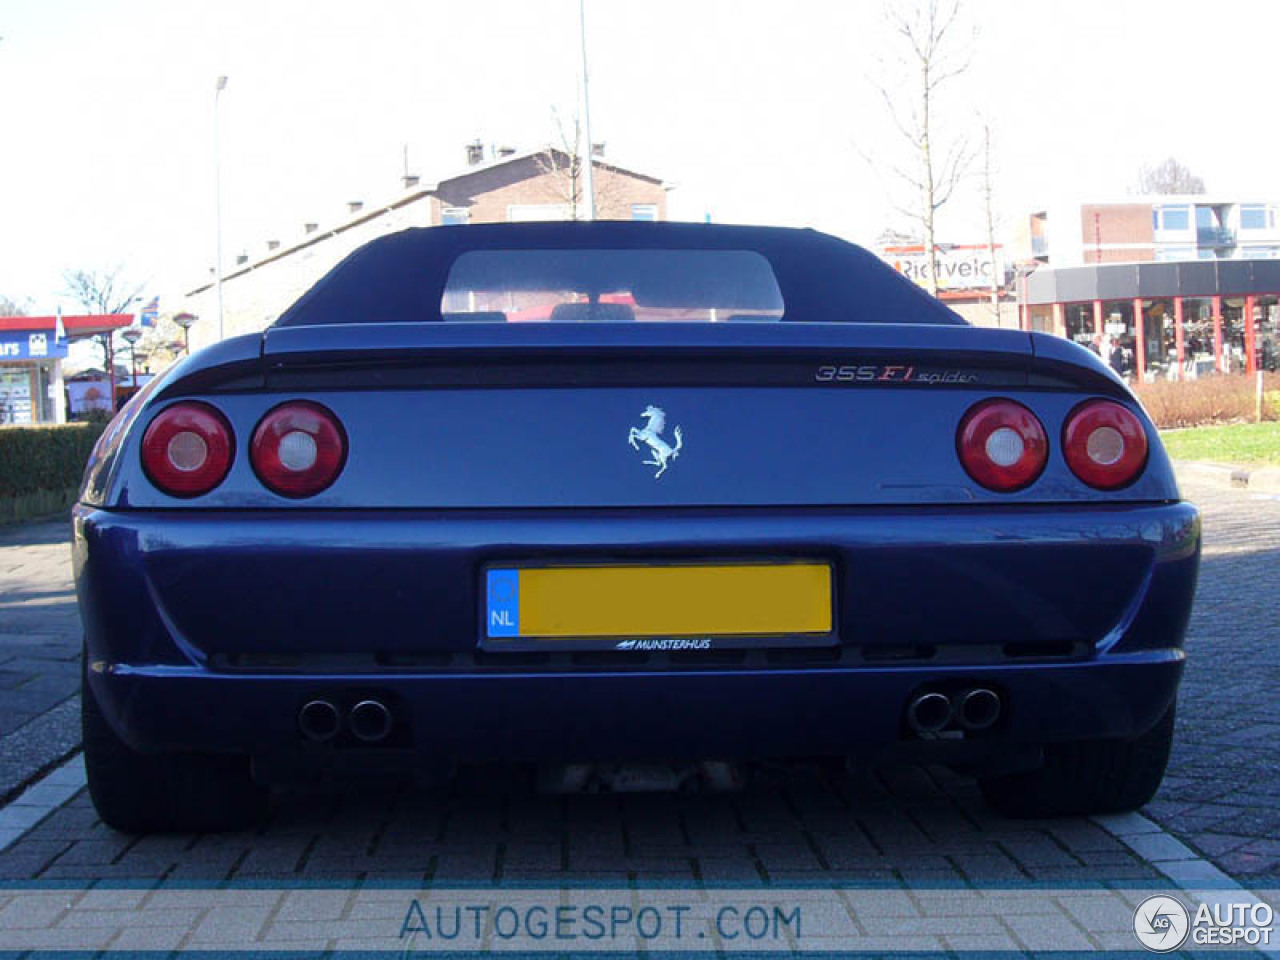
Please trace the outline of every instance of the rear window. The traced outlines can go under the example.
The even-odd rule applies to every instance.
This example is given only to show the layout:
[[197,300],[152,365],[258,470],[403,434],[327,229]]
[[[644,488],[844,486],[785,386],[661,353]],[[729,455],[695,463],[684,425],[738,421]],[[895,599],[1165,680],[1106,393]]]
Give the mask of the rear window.
[[551,250],[476,250],[459,255],[450,271],[440,307],[445,322],[765,322],[781,320],[784,312],[783,299],[769,261],[757,252],[741,250],[646,250],[557,249]]

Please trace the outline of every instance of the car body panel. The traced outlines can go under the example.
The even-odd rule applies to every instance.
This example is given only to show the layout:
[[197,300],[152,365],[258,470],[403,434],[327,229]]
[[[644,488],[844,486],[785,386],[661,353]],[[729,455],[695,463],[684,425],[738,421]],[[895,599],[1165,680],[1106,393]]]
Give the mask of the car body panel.
[[[187,358],[149,385],[104,433],[88,469],[74,519],[74,554],[90,688],[115,732],[137,751],[250,752],[265,779],[297,758],[332,762],[349,752],[457,760],[770,756],[900,750],[923,745],[903,719],[915,691],[983,685],[999,692],[1005,707],[998,726],[926,745],[951,758],[1073,739],[1139,735],[1158,721],[1175,697],[1200,552],[1199,514],[1182,500],[1156,430],[1122,381],[1088,350],[1042,334],[971,328],[864,252],[819,235],[790,231],[644,230],[615,225],[421,231],[376,242],[341,265],[265,333],[232,339]],[[743,563],[825,561],[833,569],[835,645],[732,644],[712,636],[692,649],[491,649],[483,643],[485,569],[493,565]],[[451,258],[468,248],[589,244],[751,245],[769,256],[788,304],[783,323],[441,323],[440,294]],[[253,429],[277,403],[318,402],[338,416],[350,441],[344,470],[318,495],[292,500],[268,491],[247,456]],[[227,477],[206,495],[175,499],[152,485],[140,463],[141,436],[157,413],[187,399],[212,405],[232,424],[235,458]],[[995,396],[1017,401],[1036,413],[1049,439],[1049,461],[1034,482],[1012,494],[987,490],[968,476],[956,452],[957,427],[972,405]],[[1063,462],[1061,434],[1072,409],[1096,397],[1121,403],[1139,419],[1150,447],[1144,468],[1128,486],[1106,493],[1083,484]],[[298,708],[316,696],[344,705],[360,695],[385,699],[397,721],[387,744],[304,743]],[[661,436],[680,451],[659,463],[635,434],[655,406],[666,414]]]

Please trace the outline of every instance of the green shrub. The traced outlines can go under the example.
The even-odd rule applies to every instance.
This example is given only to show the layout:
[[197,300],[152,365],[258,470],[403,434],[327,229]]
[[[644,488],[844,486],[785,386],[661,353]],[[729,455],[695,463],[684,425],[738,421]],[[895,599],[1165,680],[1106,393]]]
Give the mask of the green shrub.
[[105,423],[76,423],[63,426],[11,427],[0,429],[0,499],[45,491],[62,491],[78,486],[92,448],[105,427]]

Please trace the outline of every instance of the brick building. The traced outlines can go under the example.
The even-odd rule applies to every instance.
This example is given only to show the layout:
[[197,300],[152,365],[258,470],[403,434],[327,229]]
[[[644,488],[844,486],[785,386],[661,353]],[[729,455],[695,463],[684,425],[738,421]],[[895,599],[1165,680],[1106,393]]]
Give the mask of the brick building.
[[1240,259],[1271,259],[1280,257],[1280,229],[1276,226],[1279,204],[1258,200],[1231,200],[1204,195],[1162,195],[1114,201],[1061,204],[1031,213],[1019,226],[1015,246],[1022,257],[1058,268],[1100,263]]
[[[422,183],[417,177],[405,176],[401,194],[384,204],[349,203],[345,216],[333,224],[306,223],[301,236],[290,243],[269,240],[257,256],[242,254],[223,269],[223,310],[226,337],[261,330],[346,255],[376,237],[412,227],[464,225],[470,223],[573,219],[582,217],[582,179],[574,174],[571,156],[553,149],[520,153],[503,148],[487,161],[479,143],[467,147],[468,165],[462,171],[434,183]],[[661,179],[623,167],[598,155],[593,164],[597,219],[666,220],[666,188]],[[211,277],[187,294],[182,309],[200,318],[189,331],[193,351],[218,339],[216,286]]]

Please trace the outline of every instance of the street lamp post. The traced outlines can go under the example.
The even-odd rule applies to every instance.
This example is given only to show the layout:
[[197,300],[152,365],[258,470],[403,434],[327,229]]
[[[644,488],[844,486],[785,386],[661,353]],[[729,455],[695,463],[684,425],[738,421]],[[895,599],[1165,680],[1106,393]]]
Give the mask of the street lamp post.
[[579,0],[579,14],[582,84],[582,102],[584,125],[585,145],[584,185],[586,196],[586,219],[593,222],[596,218],[596,211],[594,185],[594,169],[593,148],[591,132],[585,8],[585,0]]
[[123,331],[122,335],[129,345],[130,351],[131,386],[136,391],[138,386],[137,379],[137,368],[136,345],[142,335],[142,331],[136,327],[130,327]]
[[215,271],[218,323],[218,338],[220,342],[224,337],[223,294],[222,287],[222,211],[220,161],[219,112],[220,97],[227,84],[227,76],[219,76],[216,82],[214,112],[214,161],[215,183],[215,230],[216,234]]
[[186,312],[182,312],[173,316],[172,321],[181,328],[183,332],[184,342],[184,352],[189,356],[189,329],[198,319],[196,315]]

